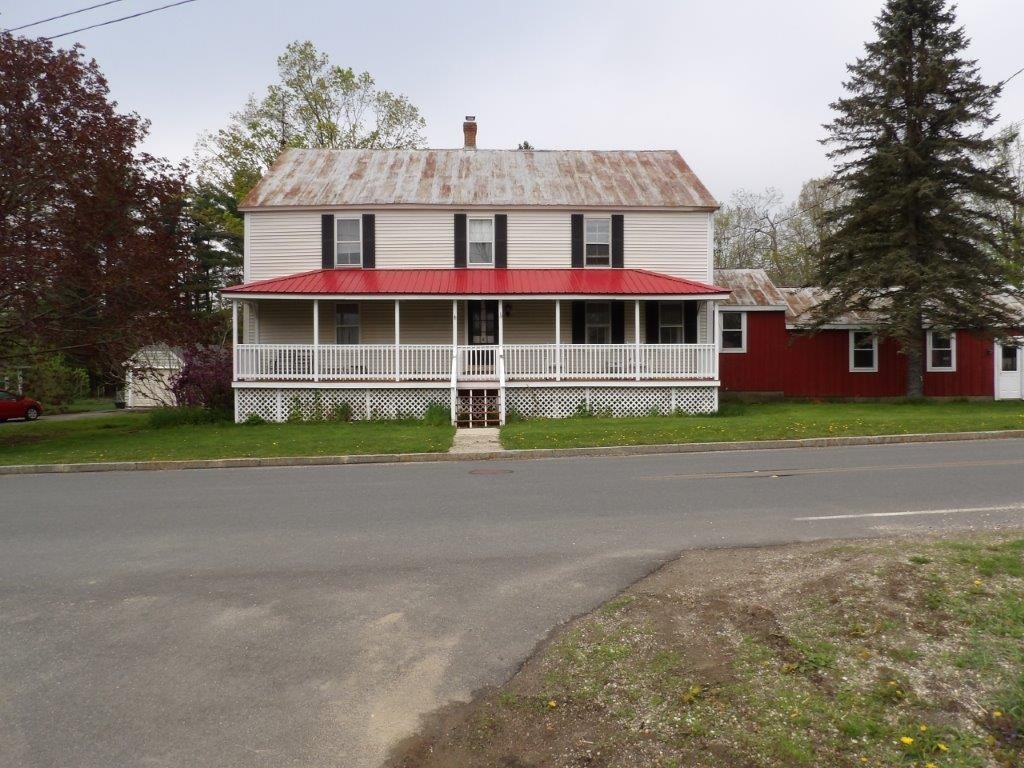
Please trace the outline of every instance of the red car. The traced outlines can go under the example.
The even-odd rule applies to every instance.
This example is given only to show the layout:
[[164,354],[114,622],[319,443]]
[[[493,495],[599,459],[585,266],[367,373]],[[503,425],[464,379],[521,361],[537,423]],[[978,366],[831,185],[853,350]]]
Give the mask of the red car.
[[37,419],[42,413],[42,406],[38,401],[21,395],[17,395],[5,390],[0,390],[0,422],[13,418],[23,418],[29,421]]

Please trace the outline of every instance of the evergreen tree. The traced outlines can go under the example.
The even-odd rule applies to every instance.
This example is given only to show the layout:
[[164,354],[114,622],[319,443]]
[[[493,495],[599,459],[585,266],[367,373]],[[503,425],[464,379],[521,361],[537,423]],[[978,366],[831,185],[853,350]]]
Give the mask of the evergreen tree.
[[879,315],[878,334],[898,341],[908,361],[907,396],[921,397],[925,326],[939,329],[972,328],[995,332],[1019,324],[997,297],[1021,286],[1011,286],[1014,270],[993,210],[1001,204],[1019,202],[1005,162],[998,161],[999,142],[984,133],[995,121],[994,107],[1002,87],[982,84],[975,61],[964,58],[968,39],[945,0],[889,0],[874,25],[878,38],[866,45],[866,54],[848,67],[847,95],[831,105],[838,115],[826,128],[837,188],[843,191],[843,202],[828,214],[832,227],[825,240],[819,278],[830,297],[817,309],[816,326],[821,327],[846,310],[873,310]]

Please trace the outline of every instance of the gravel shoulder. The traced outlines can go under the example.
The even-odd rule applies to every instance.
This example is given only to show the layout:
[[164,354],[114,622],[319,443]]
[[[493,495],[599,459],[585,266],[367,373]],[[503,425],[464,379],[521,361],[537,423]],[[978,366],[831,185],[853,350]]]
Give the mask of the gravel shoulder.
[[473,702],[438,713],[426,729],[393,753],[391,767],[662,766],[890,766],[1007,768],[1024,764],[1024,530],[997,535],[917,538],[691,551],[595,611],[560,628],[507,685],[482,692]]

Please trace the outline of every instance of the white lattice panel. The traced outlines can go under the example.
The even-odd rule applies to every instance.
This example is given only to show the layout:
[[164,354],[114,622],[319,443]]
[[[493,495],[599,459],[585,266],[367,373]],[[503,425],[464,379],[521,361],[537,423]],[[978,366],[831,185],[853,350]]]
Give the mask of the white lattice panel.
[[506,392],[506,408],[528,418],[566,418],[582,411],[617,417],[657,414],[667,415],[674,412],[699,413],[715,413],[718,406],[718,393],[715,387],[618,387],[508,388]]
[[429,406],[437,404],[446,408],[450,407],[450,395],[447,389],[252,389],[235,389],[236,407],[236,420],[240,422],[255,414],[269,421],[285,421],[296,409],[305,420],[327,416],[338,406],[348,403],[354,420],[376,419],[421,418]]

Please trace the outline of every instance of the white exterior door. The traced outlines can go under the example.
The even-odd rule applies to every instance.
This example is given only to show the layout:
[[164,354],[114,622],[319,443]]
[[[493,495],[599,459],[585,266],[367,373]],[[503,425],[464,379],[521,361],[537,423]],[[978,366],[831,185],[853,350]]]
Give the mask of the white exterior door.
[[1019,399],[1024,398],[1024,339],[1020,339],[1021,346],[1007,346],[996,344],[995,364],[996,370],[995,395],[996,399]]

